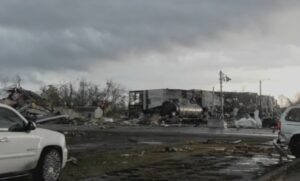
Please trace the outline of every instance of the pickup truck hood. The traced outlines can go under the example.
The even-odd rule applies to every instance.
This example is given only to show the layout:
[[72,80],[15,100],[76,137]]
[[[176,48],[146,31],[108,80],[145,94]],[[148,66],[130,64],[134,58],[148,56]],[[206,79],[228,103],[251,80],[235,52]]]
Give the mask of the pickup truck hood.
[[33,131],[34,134],[40,137],[41,143],[43,145],[55,145],[65,147],[65,136],[62,134],[58,132],[46,129],[40,128],[35,128],[37,129]]

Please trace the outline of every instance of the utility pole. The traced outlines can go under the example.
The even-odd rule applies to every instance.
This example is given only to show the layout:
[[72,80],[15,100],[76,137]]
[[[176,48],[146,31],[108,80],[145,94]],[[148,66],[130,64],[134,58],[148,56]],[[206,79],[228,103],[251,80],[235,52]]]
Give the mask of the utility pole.
[[221,105],[221,119],[225,118],[224,117],[224,108],[223,93],[223,82],[224,76],[222,71],[221,70],[219,74],[220,78],[220,95],[221,93],[220,97],[221,101],[220,99]]
[[267,79],[261,79],[259,82],[259,107],[260,115],[262,115],[263,111],[262,100],[263,96],[262,95],[262,85],[263,81],[272,80],[269,78]]
[[261,115],[262,113],[262,80],[260,80],[259,83],[259,106],[260,104],[259,109]]
[[214,116],[215,108],[215,87],[213,87],[212,92],[212,113]]
[[220,92],[221,96],[220,94],[221,104],[221,118],[223,121],[224,117],[224,99],[223,88],[223,84],[224,82],[228,82],[232,79],[230,78],[221,71],[219,72],[220,88]]
[[16,79],[16,86],[18,89],[21,88],[21,82],[22,80],[19,74],[18,76],[17,74]]
[[[227,128],[227,125],[224,119],[224,103],[223,86],[224,82],[229,82],[231,79],[221,71],[219,72],[220,90],[220,96],[221,110],[221,114],[219,118],[220,119],[212,119],[212,120],[208,122],[208,127],[215,128]],[[213,108],[215,105],[215,89],[213,86],[213,102],[212,100]]]

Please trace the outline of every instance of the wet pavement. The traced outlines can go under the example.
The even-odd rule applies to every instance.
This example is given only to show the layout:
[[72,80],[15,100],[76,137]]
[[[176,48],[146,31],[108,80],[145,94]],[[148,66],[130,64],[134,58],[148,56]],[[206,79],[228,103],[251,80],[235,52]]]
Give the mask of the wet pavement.
[[84,181],[117,181],[122,180],[141,181],[156,180],[154,181],[183,180],[195,181],[204,180],[208,181],[221,180],[225,181],[240,180],[255,180],[261,176],[269,170],[278,166],[278,159],[277,159],[263,155],[256,155],[251,157],[239,156],[211,156],[195,155],[187,158],[181,158],[169,160],[150,165],[114,172],[101,177],[97,177],[85,179],[81,179]]
[[[256,180],[263,175],[285,164],[286,163],[278,163],[279,159],[272,147],[271,141],[276,138],[276,134],[271,130],[244,130],[228,129],[224,132],[217,129],[213,130],[206,128],[194,128],[192,127],[182,128],[119,128],[102,130],[91,128],[84,128],[76,129],[75,133],[72,127],[65,128],[59,131],[67,133],[67,141],[71,156],[78,158],[78,165],[73,165],[69,163],[66,169],[64,169],[62,180],[107,181],[116,181],[123,180],[127,181],[142,180],[148,181],[185,180],[191,181],[206,180],[210,181],[219,180]],[[161,150],[175,145],[178,149],[191,146],[192,150],[182,151],[166,152]]]
[[[199,128],[184,128],[187,130],[178,132],[177,128],[170,131],[167,129],[160,129],[149,128],[148,131],[133,129],[130,131],[122,127],[122,131],[112,130],[91,131],[85,132],[84,136],[74,137],[70,140],[72,151],[79,152],[79,157],[88,149],[98,150],[99,154],[104,157],[108,153],[117,151],[116,155],[109,159],[104,158],[98,160],[94,157],[88,157],[84,156],[80,159],[91,159],[84,170],[89,170],[89,164],[94,165],[94,171],[82,176],[74,176],[71,169],[82,166],[71,167],[67,172],[63,180],[69,180],[69,178],[75,178],[79,180],[90,181],[105,180],[103,181],[136,180],[153,180],[157,181],[172,180],[255,180],[265,174],[282,165],[279,161],[279,157],[275,155],[272,144],[272,139],[276,137],[270,129],[266,134],[261,130],[257,131],[253,130],[236,130],[236,132],[242,132],[244,136],[233,134],[216,136],[215,133],[205,135],[203,134],[192,134],[191,130],[201,129]],[[148,161],[153,156],[154,158],[161,153],[156,151],[164,147],[176,144],[184,144],[181,146],[186,146],[189,141],[197,143],[192,152],[185,152],[163,153],[159,159],[154,162]],[[146,152],[146,158],[138,158],[129,156],[136,154],[129,153],[133,148],[136,153]],[[138,164],[133,163],[132,159],[141,159]],[[114,169],[106,169],[104,163],[107,164]],[[208,152],[202,153],[202,149],[211,149]],[[128,158],[118,157],[118,155],[128,155]],[[94,174],[99,176],[88,176]],[[261,135],[257,140],[257,135]],[[144,163],[143,159],[147,160]],[[96,172],[99,168],[99,173]]]
[[[215,128],[199,127],[195,127],[191,126],[173,127],[147,126],[139,126],[133,127],[127,126],[118,126],[106,129],[101,130],[102,132],[113,133],[119,133],[146,134],[150,134],[154,135],[158,134],[175,135],[188,135],[203,136],[208,137],[206,136],[221,137],[231,137],[248,138],[250,137],[255,138],[259,138],[274,139],[278,136],[278,132],[271,129],[241,129],[231,128],[221,129]],[[70,131],[99,131],[99,128],[95,127],[84,126],[64,125],[54,125],[48,124],[50,125],[39,125],[42,127],[63,132]]]

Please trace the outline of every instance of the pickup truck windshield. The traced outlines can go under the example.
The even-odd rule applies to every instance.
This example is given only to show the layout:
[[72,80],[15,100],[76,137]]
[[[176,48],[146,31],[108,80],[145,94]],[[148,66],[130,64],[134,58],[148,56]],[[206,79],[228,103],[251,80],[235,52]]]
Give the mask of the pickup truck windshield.
[[287,115],[286,118],[287,121],[298,122],[300,122],[300,108],[294,108],[290,110]]
[[0,108],[0,128],[8,128],[12,126],[17,124],[22,125],[24,125],[24,123],[22,119],[16,114],[12,111],[8,109],[4,108]]

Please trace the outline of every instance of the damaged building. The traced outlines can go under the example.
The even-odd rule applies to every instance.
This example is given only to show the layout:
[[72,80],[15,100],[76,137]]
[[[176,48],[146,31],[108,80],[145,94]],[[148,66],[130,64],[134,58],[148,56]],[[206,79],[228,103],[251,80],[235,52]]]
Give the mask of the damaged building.
[[44,98],[37,94],[29,90],[24,89],[20,87],[10,87],[12,88],[1,89],[0,93],[1,97],[0,98],[0,103],[2,103],[10,106],[14,108],[22,114],[26,119],[37,122],[42,123],[40,122],[45,122],[51,120],[55,120],[64,119],[68,117],[68,115],[64,115],[62,114],[58,111],[51,109],[47,102]]
[[[183,118],[190,117],[196,117],[201,118],[201,115],[208,114],[212,117],[217,117],[221,112],[221,96],[220,92],[201,90],[192,90],[170,89],[155,89],[151,90],[147,90],[129,91],[129,117],[137,117],[143,114],[161,114],[161,116],[172,114]],[[240,92],[224,92],[223,95],[225,117],[228,119],[238,119],[244,116],[253,113],[256,109],[261,110],[261,117],[268,119],[275,119],[277,108],[279,107],[274,97],[270,96],[260,96],[256,93]]]
[[[220,100],[217,95],[207,91],[197,90],[191,90],[169,89],[154,89],[156,90],[151,90],[129,91],[129,115],[132,117],[137,117],[142,113],[146,114],[150,114],[159,113],[164,115],[170,113],[174,110],[175,111],[177,106],[177,111],[179,111],[179,114],[185,114],[186,116],[191,115],[194,113],[198,113],[203,111],[203,108],[212,108],[216,105],[220,105]],[[187,114],[188,111],[192,114]]]

